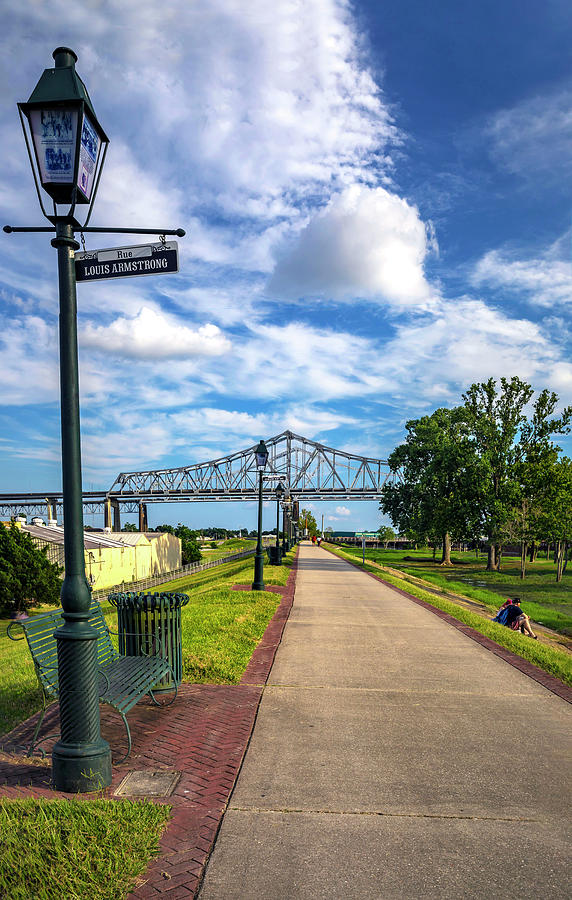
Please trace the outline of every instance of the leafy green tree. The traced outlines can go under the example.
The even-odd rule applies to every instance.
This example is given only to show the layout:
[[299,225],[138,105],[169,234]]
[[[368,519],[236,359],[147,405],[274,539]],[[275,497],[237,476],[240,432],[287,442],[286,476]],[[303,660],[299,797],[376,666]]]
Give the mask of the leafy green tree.
[[126,523],[121,530],[124,532],[138,532],[138,528],[135,524],[131,523]]
[[534,403],[532,417],[528,420],[524,411],[534,392],[530,385],[513,376],[510,380],[501,377],[499,392],[494,379],[472,385],[463,397],[463,415],[478,463],[474,471],[476,498],[481,529],[486,534],[489,548],[487,570],[499,570],[503,535],[508,524],[523,498],[523,468],[529,460],[528,470],[532,479],[535,462],[552,448],[550,435],[568,433],[572,409],[567,407],[561,416],[552,416],[559,398],[553,393],[543,389]]
[[452,565],[450,556],[451,540],[463,538],[475,529],[474,508],[474,474],[477,462],[473,445],[468,437],[461,408],[452,409],[440,408],[430,415],[406,423],[407,437],[405,443],[397,447],[389,457],[391,471],[400,473],[400,480],[386,484],[382,490],[380,509],[389,515],[401,533],[415,536],[415,540],[421,543],[437,537],[443,548],[441,565]]
[[306,528],[310,537],[317,535],[318,529],[316,521],[310,510],[306,509],[302,509],[300,513],[299,522],[299,527],[302,533]]
[[200,561],[202,556],[197,539],[199,532],[195,531],[180,523],[176,527],[166,524],[155,527],[155,532],[166,532],[174,535],[181,540],[182,564],[187,565],[191,563]]
[[47,558],[47,549],[38,547],[33,541],[30,535],[12,523],[8,528],[0,523],[0,610],[4,613],[24,612],[33,606],[43,603],[58,604],[61,588],[60,569],[58,565],[49,562]]
[[378,530],[379,539],[384,545],[385,549],[387,549],[387,546],[390,541],[394,541],[396,538],[396,534],[393,528],[386,525],[382,525]]
[[561,457],[552,468],[549,491],[540,518],[540,529],[544,536],[555,544],[556,582],[560,582],[568,564],[569,549],[572,543],[572,461],[567,457]]

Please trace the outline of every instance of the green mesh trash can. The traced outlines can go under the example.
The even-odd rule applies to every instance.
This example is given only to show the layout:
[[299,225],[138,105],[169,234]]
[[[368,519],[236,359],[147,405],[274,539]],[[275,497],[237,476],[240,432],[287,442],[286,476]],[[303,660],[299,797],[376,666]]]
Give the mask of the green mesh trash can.
[[280,565],[282,558],[282,548],[274,545],[270,545],[267,547],[267,551],[270,565]]
[[168,659],[174,672],[165,676],[151,689],[155,692],[170,691],[182,681],[182,650],[181,609],[189,600],[188,594],[169,592],[157,593],[117,592],[109,595],[108,599],[117,609],[119,646],[119,652],[126,656],[149,656],[156,655]]

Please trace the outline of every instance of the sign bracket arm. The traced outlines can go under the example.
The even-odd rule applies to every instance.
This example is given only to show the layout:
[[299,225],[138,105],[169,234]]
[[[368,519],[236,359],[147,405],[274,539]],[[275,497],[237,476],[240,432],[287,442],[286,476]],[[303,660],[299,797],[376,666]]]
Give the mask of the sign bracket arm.
[[[78,222],[71,222],[73,228],[77,231],[81,231],[85,233],[120,234],[142,234],[165,235],[171,235],[181,237],[185,236],[186,232],[181,228],[176,229],[152,228],[113,228],[93,226],[85,227],[80,226]],[[48,226],[33,227],[15,226],[5,225],[2,230],[6,233],[38,233],[55,232],[56,228]]]

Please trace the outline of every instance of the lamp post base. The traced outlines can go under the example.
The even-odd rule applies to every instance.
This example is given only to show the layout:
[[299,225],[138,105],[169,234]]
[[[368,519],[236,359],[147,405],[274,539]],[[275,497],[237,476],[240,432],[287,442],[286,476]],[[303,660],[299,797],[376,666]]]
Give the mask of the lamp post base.
[[255,555],[255,567],[254,580],[252,584],[252,590],[265,591],[265,586],[263,578],[264,557],[263,552],[259,552],[257,551]]
[[102,790],[111,784],[112,776],[111,751],[108,743],[101,739],[88,747],[84,744],[75,747],[59,742],[54,746],[52,753],[52,773],[55,790],[71,793],[83,793]]

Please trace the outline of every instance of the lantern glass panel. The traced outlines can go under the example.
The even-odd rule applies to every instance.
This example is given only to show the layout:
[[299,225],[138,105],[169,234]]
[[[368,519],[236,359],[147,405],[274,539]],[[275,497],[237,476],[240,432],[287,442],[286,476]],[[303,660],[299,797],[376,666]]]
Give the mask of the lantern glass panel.
[[48,108],[30,110],[30,123],[39,170],[41,183],[45,185],[73,185],[74,175],[77,126],[78,126],[78,110],[60,107]]
[[265,468],[267,462],[268,456],[268,452],[262,453],[257,453],[255,454],[256,458],[256,464],[259,469]]
[[99,136],[88,115],[84,114],[83,118],[79,158],[78,175],[77,185],[88,203],[91,198],[97,160],[101,142]]

